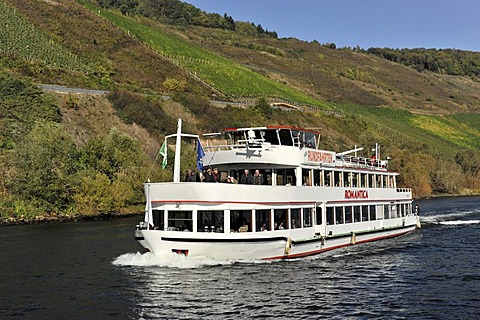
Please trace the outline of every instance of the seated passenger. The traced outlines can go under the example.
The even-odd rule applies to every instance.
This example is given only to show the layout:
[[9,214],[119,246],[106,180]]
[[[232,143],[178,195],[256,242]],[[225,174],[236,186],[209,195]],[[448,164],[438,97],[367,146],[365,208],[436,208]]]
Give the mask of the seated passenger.
[[297,223],[296,225],[296,220],[294,219],[292,219],[291,228],[293,229],[298,228]]

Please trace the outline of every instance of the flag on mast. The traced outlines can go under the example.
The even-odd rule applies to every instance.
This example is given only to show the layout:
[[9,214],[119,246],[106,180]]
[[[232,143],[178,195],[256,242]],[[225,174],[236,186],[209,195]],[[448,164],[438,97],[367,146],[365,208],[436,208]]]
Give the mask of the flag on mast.
[[196,161],[197,165],[197,169],[201,172],[203,172],[204,169],[203,164],[203,158],[205,155],[205,153],[201,144],[201,142],[198,138],[197,149],[197,157]]
[[162,167],[162,169],[165,169],[167,165],[167,146],[166,141],[167,143],[167,139],[165,139],[163,144],[160,149],[159,154],[163,156]]

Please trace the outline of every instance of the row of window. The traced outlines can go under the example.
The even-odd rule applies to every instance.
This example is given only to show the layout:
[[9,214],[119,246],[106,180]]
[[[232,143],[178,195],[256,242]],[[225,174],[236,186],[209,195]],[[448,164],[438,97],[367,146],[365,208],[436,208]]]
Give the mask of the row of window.
[[302,169],[303,183],[305,185],[310,185],[326,187],[347,187],[370,188],[396,188],[395,176],[381,173],[353,172],[347,172],[332,170],[312,170]]
[[[351,172],[346,172],[334,170],[302,169],[302,185],[307,186],[336,187],[378,188],[396,188],[395,176],[383,173]],[[275,182],[276,185],[296,185],[297,181],[294,169],[259,169],[260,174],[264,177],[263,184],[267,185],[271,185]],[[238,170],[220,171],[220,181],[225,181],[228,176],[235,177],[238,182],[244,170]],[[255,172],[256,168],[249,168],[252,174]],[[276,181],[274,181],[274,177],[274,173]]]
[[[358,222],[372,221],[384,219],[392,219],[405,216],[411,213],[411,203],[404,203],[396,204],[393,203],[389,204],[366,205],[358,206],[346,206],[326,207],[326,225],[334,225]],[[318,218],[322,214],[318,215],[319,207],[317,210],[317,221],[321,223],[322,222]]]
[[[299,208],[297,209],[290,209],[290,214],[288,209],[260,210],[230,210],[230,218],[229,223],[230,229],[230,233],[239,232],[266,231],[288,229],[305,228],[313,226],[313,208]],[[154,228],[162,230],[183,231],[193,231],[194,227],[192,216],[192,211],[168,211],[167,225],[165,227],[165,215],[164,210],[153,210]],[[224,232],[224,211],[197,210],[196,229],[197,232]]]
[[[253,210],[230,210],[230,215],[228,227],[230,233],[238,232],[267,231],[289,229],[308,228],[314,225],[313,215],[316,211],[316,224],[321,225],[323,220],[322,207],[317,207],[315,211],[313,208],[308,208]],[[225,233],[224,211],[197,210],[197,218],[194,224],[192,211],[168,211],[168,216],[165,222],[165,210],[153,210],[154,228],[162,230],[208,232]],[[411,212],[411,205],[408,203],[398,204],[390,203],[392,204],[345,206],[326,207],[326,225],[337,225],[358,222],[373,221],[383,219],[391,219],[405,216]]]

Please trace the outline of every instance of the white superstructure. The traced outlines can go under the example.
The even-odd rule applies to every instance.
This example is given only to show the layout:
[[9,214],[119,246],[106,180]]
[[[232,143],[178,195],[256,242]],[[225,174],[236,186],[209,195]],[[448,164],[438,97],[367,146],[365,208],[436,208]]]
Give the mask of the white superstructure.
[[[398,173],[387,170],[387,160],[379,160],[379,147],[375,146],[375,157],[365,158],[355,156],[359,148],[343,153],[321,150],[318,145],[319,133],[309,130],[284,126],[269,126],[254,128],[229,128],[220,133],[204,135],[202,140],[205,152],[202,166],[218,169],[217,183],[197,182],[180,182],[179,159],[175,164],[174,183],[145,183],[146,205],[145,220],[137,226],[136,239],[146,248],[154,253],[174,252],[191,256],[203,256],[221,259],[280,259],[302,257],[349,245],[402,235],[420,226],[418,215],[413,212],[411,189],[397,188],[396,181]],[[241,184],[245,168],[253,175],[257,169],[263,178],[245,179],[263,184]],[[181,132],[181,121],[176,135],[178,155]]]

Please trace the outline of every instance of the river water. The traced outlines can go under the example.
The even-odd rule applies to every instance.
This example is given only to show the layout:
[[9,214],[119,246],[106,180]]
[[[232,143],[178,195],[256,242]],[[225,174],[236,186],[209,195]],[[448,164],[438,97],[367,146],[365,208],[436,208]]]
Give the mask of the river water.
[[402,237],[354,246],[325,253],[312,258],[273,262],[245,261],[241,262],[194,259],[177,255],[157,256],[149,253],[141,254],[142,249],[134,240],[134,227],[141,217],[103,221],[7,227],[0,228],[0,319],[322,319],[480,319],[480,197],[461,197],[417,201],[421,208],[423,228]]

